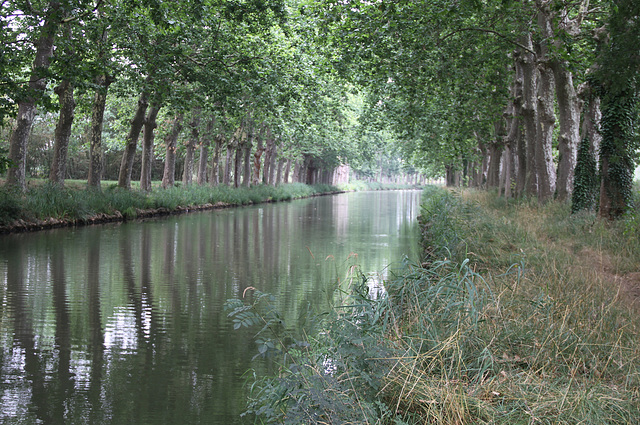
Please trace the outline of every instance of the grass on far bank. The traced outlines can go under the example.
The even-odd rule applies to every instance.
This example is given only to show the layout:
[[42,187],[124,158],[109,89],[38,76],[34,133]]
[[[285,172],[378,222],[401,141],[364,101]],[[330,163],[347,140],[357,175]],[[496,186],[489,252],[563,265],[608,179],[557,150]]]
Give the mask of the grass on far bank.
[[231,317],[243,326],[261,323],[257,343],[259,353],[274,352],[280,360],[278,375],[251,382],[247,415],[262,423],[496,424],[632,424],[640,417],[640,311],[634,301],[640,294],[640,240],[634,214],[618,222],[603,222],[590,213],[571,215],[569,205],[552,202],[542,205],[524,200],[507,201],[487,192],[465,191],[454,193],[432,188],[423,195],[421,226],[430,254],[422,266],[408,260],[385,285],[388,295],[374,300],[367,296],[366,279],[349,267],[351,287],[340,289],[334,310],[318,315],[306,334],[285,335],[273,325],[279,320],[262,293],[250,300],[230,301]]
[[190,208],[209,204],[244,205],[269,201],[283,201],[338,191],[391,189],[406,188],[399,185],[386,185],[357,182],[337,187],[324,184],[310,185],[299,183],[292,183],[275,186],[260,185],[251,187],[234,188],[224,185],[214,187],[193,185],[187,187],[179,184],[170,189],[161,189],[158,182],[154,182],[154,189],[148,193],[140,191],[136,182],[132,182],[132,190],[124,190],[117,187],[116,182],[103,182],[102,191],[88,190],[84,181],[67,180],[64,189],[51,184],[44,180],[30,180],[26,194],[0,187],[0,225],[8,225],[17,220],[29,222],[51,218],[59,220],[83,220],[100,215],[111,215],[120,214],[125,218],[135,218],[140,210],[152,210],[163,209],[171,211],[181,208]]

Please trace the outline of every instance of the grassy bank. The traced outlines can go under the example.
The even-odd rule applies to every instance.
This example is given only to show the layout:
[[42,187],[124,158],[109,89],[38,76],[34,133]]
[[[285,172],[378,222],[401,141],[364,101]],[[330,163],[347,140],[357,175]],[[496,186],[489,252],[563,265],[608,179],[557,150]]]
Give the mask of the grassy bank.
[[339,190],[327,185],[288,184],[276,187],[260,185],[256,187],[235,189],[222,185],[214,188],[197,186],[179,187],[164,190],[156,189],[148,193],[136,190],[126,191],[111,185],[101,191],[97,191],[71,187],[61,188],[47,184],[34,186],[25,193],[0,189],[0,225],[10,225],[18,220],[36,223],[45,220],[58,220],[71,222],[86,220],[101,216],[112,217],[135,218],[140,215],[154,212],[165,213],[199,207],[239,205],[271,201],[281,201],[305,197]]
[[403,186],[356,182],[338,187],[327,185],[309,185],[298,183],[280,185],[276,187],[263,185],[251,187],[232,188],[224,185],[214,187],[193,185],[186,187],[179,186],[168,189],[161,189],[158,182],[150,193],[140,191],[135,187],[130,191],[119,189],[114,182],[104,182],[102,191],[88,190],[84,181],[67,181],[64,189],[42,181],[30,181],[29,189],[26,193],[0,188],[0,226],[5,231],[18,230],[81,223],[119,220],[196,209],[206,209],[216,207],[246,205],[255,203],[284,201],[339,191],[366,190],[382,190],[408,188]]
[[351,283],[336,294],[336,307],[315,317],[304,333],[283,332],[268,297],[258,293],[248,302],[230,301],[230,315],[240,327],[260,324],[258,352],[277,354],[280,366],[278,375],[253,381],[247,415],[265,423],[513,424],[631,424],[640,416],[640,321],[636,301],[640,293],[638,220],[633,215],[617,223],[601,222],[592,214],[570,215],[568,205],[552,203],[542,206],[524,201],[508,202],[485,192],[464,192],[457,195],[436,188],[425,194],[420,222],[427,254],[420,265],[407,260],[395,278],[386,283],[388,295],[375,301],[366,295],[366,279],[352,269],[346,281]]

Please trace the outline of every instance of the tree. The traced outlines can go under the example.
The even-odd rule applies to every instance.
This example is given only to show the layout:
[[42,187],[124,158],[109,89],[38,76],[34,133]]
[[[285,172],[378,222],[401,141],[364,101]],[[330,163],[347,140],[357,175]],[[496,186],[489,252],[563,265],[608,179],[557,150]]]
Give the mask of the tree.
[[165,141],[166,149],[164,171],[161,186],[165,189],[174,186],[175,182],[175,168],[177,145],[177,141],[182,128],[182,122],[184,117],[182,113],[177,113],[174,118],[171,131],[165,136]]
[[41,10],[30,10],[34,18],[39,18],[43,20],[43,24],[30,35],[31,40],[36,47],[35,53],[27,87],[22,94],[18,101],[18,112],[15,126],[11,135],[9,157],[12,163],[8,171],[6,185],[19,186],[22,190],[26,190],[26,151],[32,125],[36,115],[38,103],[42,101],[47,84],[47,72],[53,55],[54,41],[63,18],[66,14],[60,2],[52,0]]
[[640,4],[631,0],[613,0],[612,9],[607,25],[609,40],[598,60],[599,68],[595,76],[601,100],[602,115],[601,126],[602,140],[600,148],[600,171],[601,181],[599,215],[604,218],[613,219],[620,218],[632,204],[633,171],[634,167],[633,154],[638,147],[634,129],[634,124],[637,119],[636,101],[638,90],[640,67],[640,58],[637,53],[640,42]]

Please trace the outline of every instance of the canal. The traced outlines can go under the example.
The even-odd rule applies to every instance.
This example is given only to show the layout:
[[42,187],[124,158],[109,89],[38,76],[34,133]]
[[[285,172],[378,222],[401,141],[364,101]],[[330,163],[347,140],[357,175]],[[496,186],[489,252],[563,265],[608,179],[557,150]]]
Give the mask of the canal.
[[336,283],[356,263],[369,276],[371,291],[382,291],[382,281],[405,255],[415,259],[418,240],[414,222],[419,209],[420,191],[392,191],[351,193],[233,209],[197,213],[152,220],[0,236],[0,424],[242,424],[240,415],[245,405],[245,373],[251,369],[263,374],[272,366],[266,359],[251,360],[257,352],[252,329],[235,330],[223,307],[227,299],[240,297],[249,286],[274,295],[286,323],[293,323],[309,307],[319,312],[330,306]]

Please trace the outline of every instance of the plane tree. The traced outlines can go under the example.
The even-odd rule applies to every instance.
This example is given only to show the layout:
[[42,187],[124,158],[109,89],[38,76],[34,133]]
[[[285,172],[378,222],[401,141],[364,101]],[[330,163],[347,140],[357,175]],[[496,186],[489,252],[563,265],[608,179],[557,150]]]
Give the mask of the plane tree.
[[[337,70],[370,90],[371,108],[382,113],[405,146],[408,159],[430,163],[441,162],[436,169],[466,173],[480,178],[467,179],[491,188],[501,186],[505,194],[536,196],[543,202],[552,197],[568,199],[572,189],[580,122],[579,85],[588,81],[597,53],[593,36],[604,23],[610,11],[625,10],[624,34],[633,34],[635,10],[620,1],[590,1],[562,2],[553,0],[480,2],[474,1],[384,2],[330,1],[302,5],[313,14],[320,23],[322,39],[333,48],[332,59]],[[477,164],[477,169],[469,169],[469,164]]]

